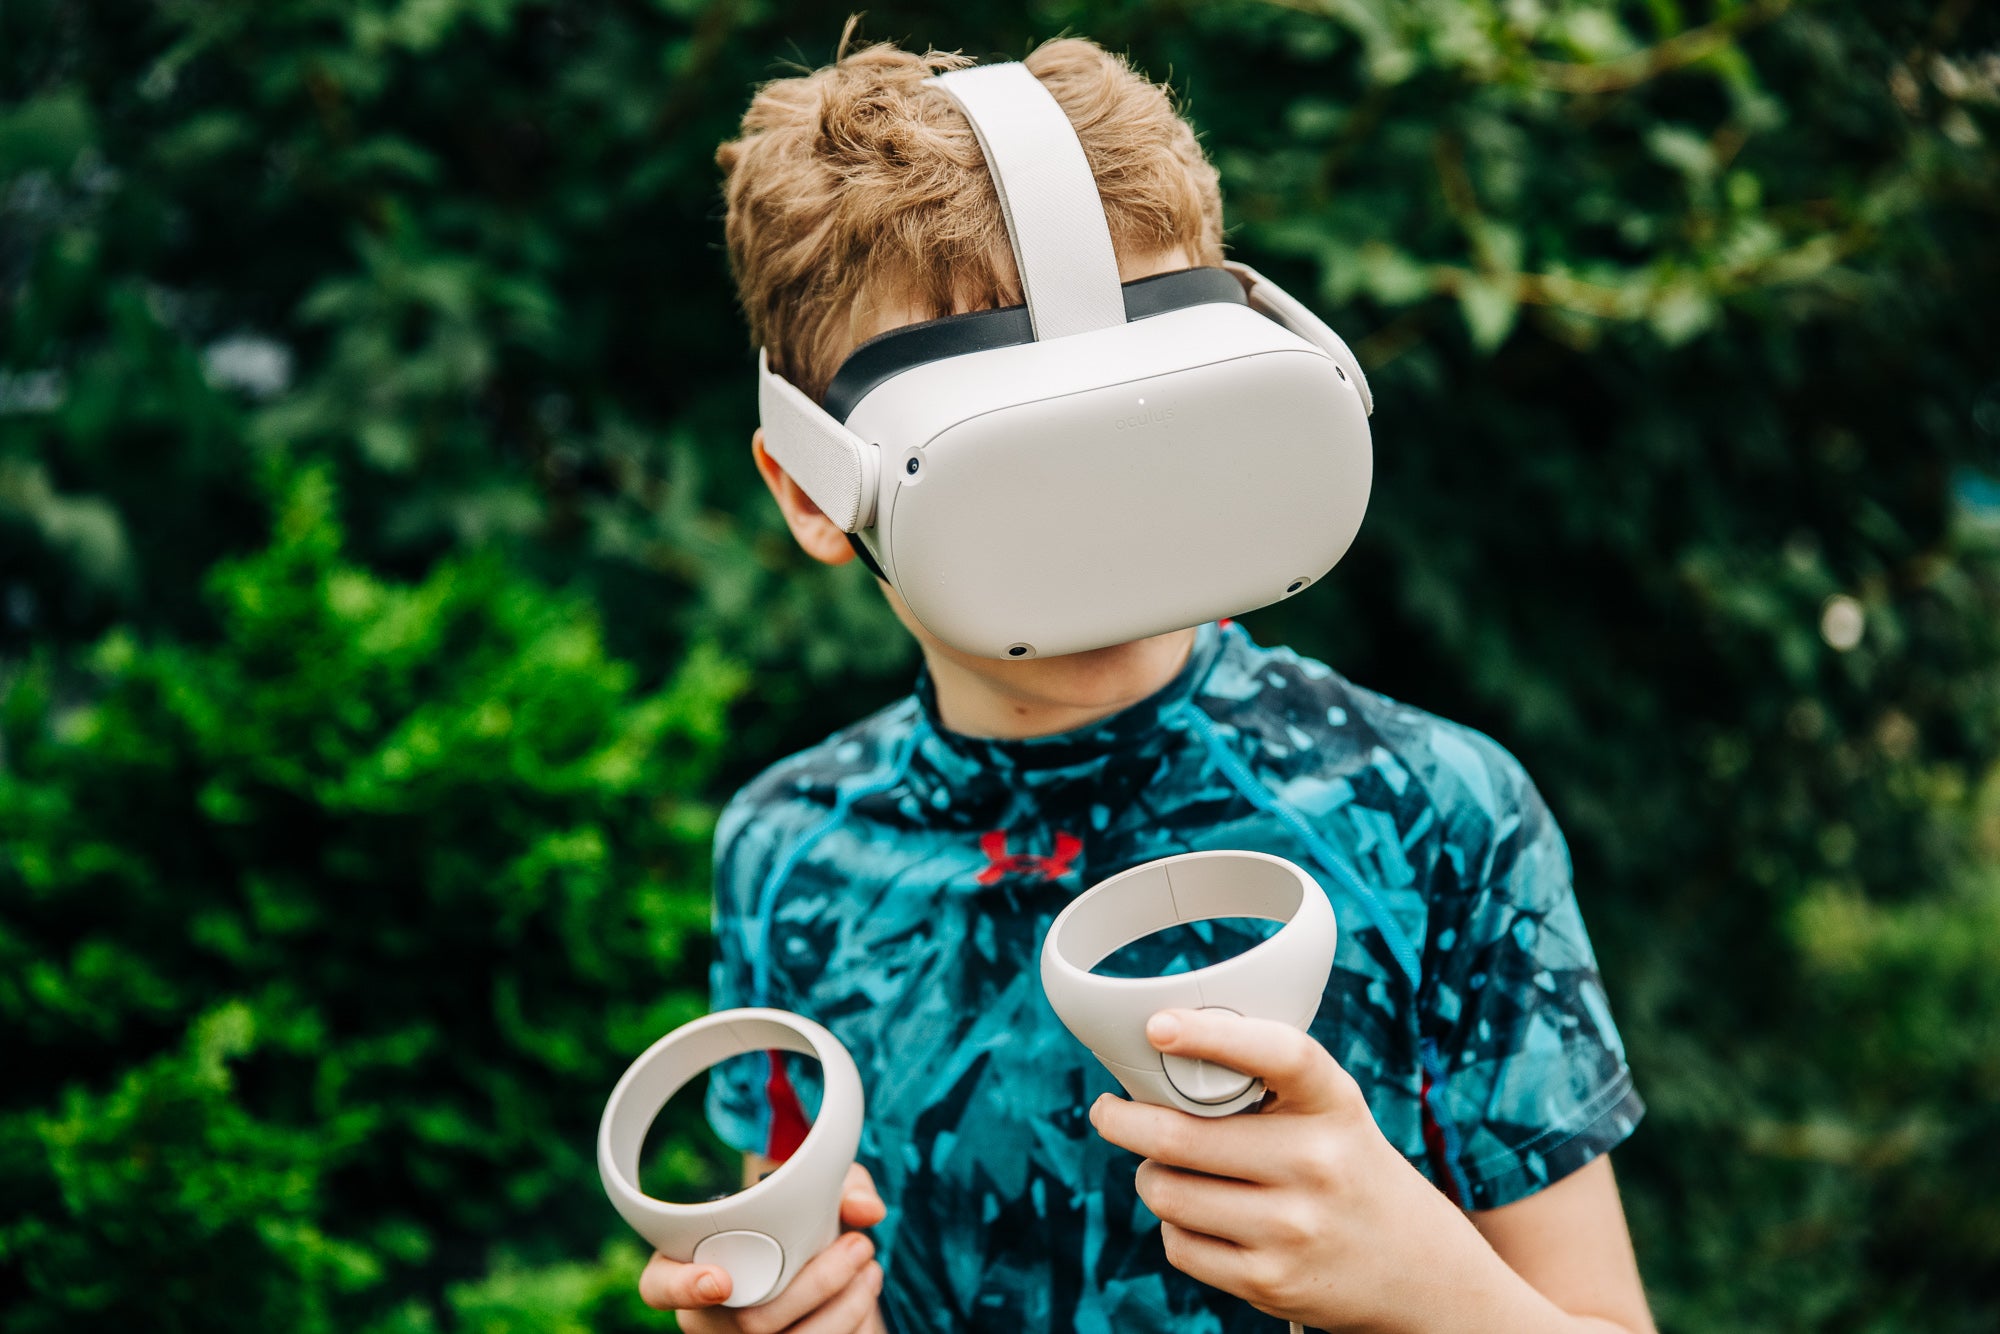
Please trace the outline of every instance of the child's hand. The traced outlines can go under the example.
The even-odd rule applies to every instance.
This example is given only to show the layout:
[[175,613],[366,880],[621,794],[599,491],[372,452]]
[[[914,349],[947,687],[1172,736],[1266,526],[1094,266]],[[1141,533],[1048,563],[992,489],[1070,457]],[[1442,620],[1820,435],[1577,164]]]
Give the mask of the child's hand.
[[[874,1246],[862,1232],[850,1231],[804,1265],[779,1297],[761,1306],[737,1309],[719,1308],[730,1292],[730,1276],[718,1266],[676,1262],[657,1252],[640,1277],[641,1298],[655,1309],[676,1311],[680,1329],[691,1334],[872,1334],[885,1330],[876,1301],[882,1286],[882,1270],[873,1260]],[[866,1170],[856,1163],[849,1170],[840,1207],[841,1224],[848,1228],[865,1228],[881,1221],[886,1211]]]
[[1190,1276],[1240,1297],[1269,1314],[1320,1329],[1437,1327],[1457,1296],[1448,1289],[1498,1261],[1468,1220],[1382,1136],[1354,1080],[1309,1036],[1285,1024],[1213,1010],[1168,1010],[1153,1016],[1146,1034],[1161,1052],[1203,1058],[1263,1079],[1270,1093],[1258,1112],[1211,1119],[1105,1095],[1090,1109],[1092,1123],[1104,1138],[1147,1159],[1137,1169],[1138,1193],[1160,1218],[1167,1260]]

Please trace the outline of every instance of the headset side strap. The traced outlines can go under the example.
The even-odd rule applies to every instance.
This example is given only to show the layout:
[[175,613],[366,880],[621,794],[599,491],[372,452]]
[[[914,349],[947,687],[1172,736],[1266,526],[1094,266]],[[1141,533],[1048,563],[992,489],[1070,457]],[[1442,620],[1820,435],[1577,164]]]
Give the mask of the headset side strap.
[[1125,313],[1116,258],[1095,179],[1072,123],[1046,87],[1022,63],[1008,62],[953,71],[925,81],[946,93],[970,121],[995,182],[1036,338],[1043,341],[1124,323]]
[[1372,394],[1359,362],[1343,339],[1308,308],[1277,285],[1247,265],[1228,260],[1224,266],[1243,283],[1251,306],[1326,352],[1354,383],[1366,412],[1372,417],[1373,407]]
[[784,378],[770,371],[766,354],[760,348],[758,374],[759,415],[766,450],[840,529],[850,534],[875,523],[879,450],[852,432]]

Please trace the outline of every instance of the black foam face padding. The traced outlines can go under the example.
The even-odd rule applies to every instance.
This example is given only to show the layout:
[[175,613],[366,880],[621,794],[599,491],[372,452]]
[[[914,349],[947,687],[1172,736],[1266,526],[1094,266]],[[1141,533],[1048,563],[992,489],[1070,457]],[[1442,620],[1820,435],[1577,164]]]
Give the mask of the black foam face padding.
[[[954,315],[890,330],[859,345],[843,361],[830,382],[821,406],[844,423],[864,396],[897,374],[945,358],[1035,341],[1026,305]],[[1236,276],[1218,267],[1198,267],[1141,278],[1122,284],[1127,322],[1198,305],[1218,303],[1249,304],[1243,288]]]
[[856,533],[850,532],[845,535],[851,547],[864,566],[878,579],[888,583],[888,578],[874,555]]

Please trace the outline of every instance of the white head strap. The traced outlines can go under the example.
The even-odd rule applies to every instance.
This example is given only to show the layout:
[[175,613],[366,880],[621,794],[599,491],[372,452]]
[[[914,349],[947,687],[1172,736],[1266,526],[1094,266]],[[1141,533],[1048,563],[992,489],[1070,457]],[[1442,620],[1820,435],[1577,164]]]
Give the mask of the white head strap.
[[758,363],[759,414],[766,451],[843,532],[853,533],[875,524],[879,448],[851,431],[791,383],[769,369],[767,354],[760,349]]
[[[1049,90],[1019,62],[960,69],[925,81],[943,91],[970,121],[995,183],[1036,340],[1044,341],[1125,323],[1125,307],[1116,258],[1095,179],[1073,126]],[[759,356],[759,410],[766,450],[842,531],[852,533],[874,525],[880,452],[771,369],[763,352]]]
[[1045,85],[1019,62],[964,68],[925,81],[946,93],[970,121],[992,176],[1001,205],[1036,340],[1044,341],[1125,323],[1125,311],[1116,258],[1096,181],[1072,123]]

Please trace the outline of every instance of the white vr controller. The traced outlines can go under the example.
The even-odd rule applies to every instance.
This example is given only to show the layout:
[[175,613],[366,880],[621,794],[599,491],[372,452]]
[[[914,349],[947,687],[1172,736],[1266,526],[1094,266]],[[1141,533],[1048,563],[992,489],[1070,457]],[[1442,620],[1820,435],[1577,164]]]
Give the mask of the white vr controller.
[[[718,1012],[681,1026],[649,1047],[618,1081],[601,1117],[597,1146],[600,1179],[616,1210],[643,1238],[672,1260],[721,1266],[732,1278],[728,1308],[756,1305],[777,1297],[806,1262],[839,1236],[839,1208],[847,1171],[856,1156],[865,1104],[859,1074],[847,1049],[823,1026],[779,1009],[745,1008]],[[708,1203],[674,1204],[647,1196],[637,1187],[640,1152],[649,1126],[674,1093],[703,1071],[730,1057],[774,1048],[816,1057],[822,1067],[824,1091],[820,1109],[802,1145],[774,1173],[740,1192]]]
[[[1144,1033],[1149,1018],[1164,1008],[1220,1008],[1243,1016],[1274,1019],[1305,1030],[1316,1013],[1331,970],[1337,937],[1335,918],[1326,894],[1309,874],[1284,858],[1248,851],[1207,851],[1166,857],[1119,873],[1084,892],[1055,919],[1044,941],[1040,968],[1044,990],[1058,1017],[1136,1100],[1211,1118],[1253,1106],[1265,1092],[1261,1081],[1221,1065],[1157,1052]],[[1138,979],[1097,976],[1092,969],[1135,940],[1177,925],[1228,917],[1253,917],[1284,923],[1274,935],[1228,960],[1187,973]]]

